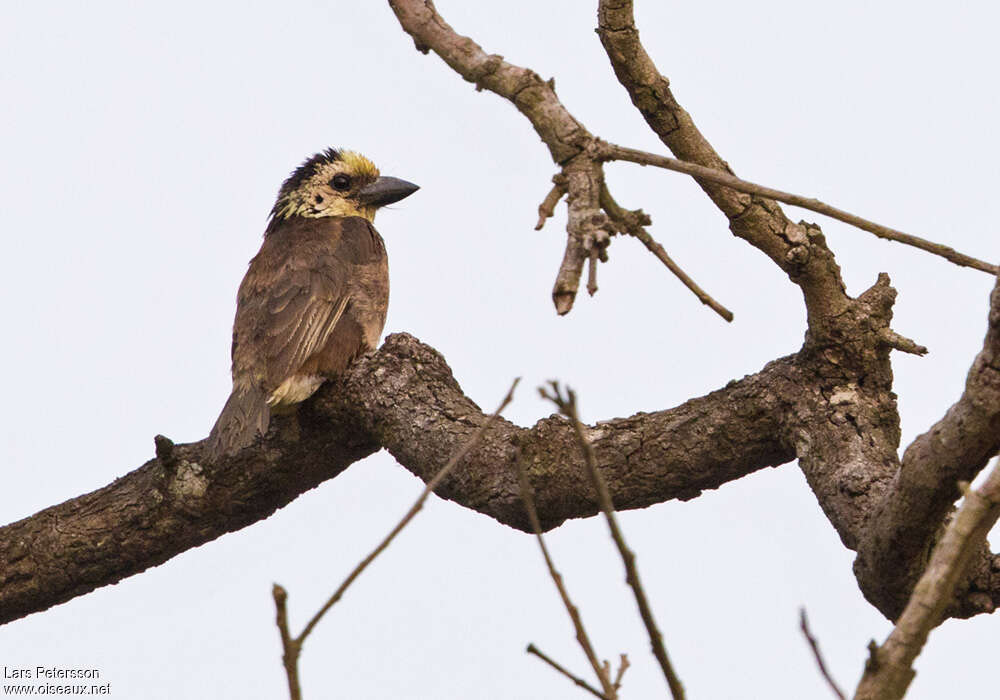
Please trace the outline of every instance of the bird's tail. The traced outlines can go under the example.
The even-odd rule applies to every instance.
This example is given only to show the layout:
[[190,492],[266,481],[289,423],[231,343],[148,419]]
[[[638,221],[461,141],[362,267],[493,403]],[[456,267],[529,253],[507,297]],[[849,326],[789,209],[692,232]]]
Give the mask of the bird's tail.
[[213,461],[225,455],[230,455],[253,443],[257,436],[266,434],[270,418],[270,412],[264,391],[259,387],[236,382],[231,393],[209,436],[208,453],[209,460]]

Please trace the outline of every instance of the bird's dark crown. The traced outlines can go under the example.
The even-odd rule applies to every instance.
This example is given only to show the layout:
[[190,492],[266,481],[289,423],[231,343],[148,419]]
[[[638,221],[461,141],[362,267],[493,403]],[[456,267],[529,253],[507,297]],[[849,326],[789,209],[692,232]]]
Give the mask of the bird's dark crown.
[[[363,216],[372,220],[375,208],[366,206],[357,200],[358,191],[365,185],[375,181],[379,176],[378,168],[368,159],[359,153],[343,149],[329,148],[310,157],[294,170],[282,184],[270,215],[268,231],[281,222],[293,216],[316,218],[327,216]],[[335,186],[333,178],[348,175],[347,186]]]
[[272,218],[277,212],[279,203],[291,193],[299,188],[325,166],[341,160],[342,156],[341,151],[332,147],[315,154],[307,159],[293,171],[280,187],[276,203],[271,213]]

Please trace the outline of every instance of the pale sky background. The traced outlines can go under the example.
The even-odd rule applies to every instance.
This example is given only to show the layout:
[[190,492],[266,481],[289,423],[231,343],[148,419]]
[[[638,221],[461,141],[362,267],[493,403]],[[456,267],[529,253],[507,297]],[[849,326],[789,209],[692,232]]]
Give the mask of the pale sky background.
[[[302,159],[329,145],[360,149],[387,173],[417,182],[420,192],[377,217],[391,257],[392,296],[386,332],[408,331],[443,352],[465,392],[490,411],[515,375],[525,377],[508,417],[525,426],[552,412],[533,388],[553,377],[576,387],[588,422],[666,408],[715,389],[799,348],[805,327],[800,293],[766,257],[729,234],[723,215],[682,175],[622,164],[607,168],[616,198],[653,215],[652,233],[696,280],[737,314],[728,325],[700,304],[635,240],[614,240],[596,298],[581,296],[569,318],[556,317],[548,295],[564,248],[565,206],[541,233],[531,229],[555,168],[527,121],[498,96],[475,91],[435,57],[419,55],[384,2],[35,3],[6,0],[0,4],[0,208],[2,212],[5,398],[0,409],[0,521],[9,522],[107,484],[150,459],[157,432],[186,443],[206,436],[229,391],[229,342],[237,286],[259,242],[278,185]],[[821,199],[989,260],[1000,259],[992,213],[997,177],[996,9],[993,3],[859,2],[640,2],[637,10],[643,41],[704,134],[742,177]],[[382,452],[302,497],[269,519],[185,553],[155,569],[0,628],[0,665],[97,667],[118,699],[287,697],[270,589],[275,580],[288,588],[294,632],[415,499],[423,485]],[[621,515],[671,654],[691,698],[828,698],[796,622],[805,604],[832,671],[847,690],[857,683],[869,638],[882,639],[890,627],[861,597],[851,572],[852,554],[840,544],[794,463],[731,484],[688,503],[672,502]],[[582,692],[522,650],[530,641],[581,674],[587,669],[533,539],[447,501],[435,499],[309,638],[300,662],[305,698],[585,698]],[[820,222],[855,295],[887,270],[899,292],[894,328],[931,348],[927,358],[893,355],[906,445],[956,400],[985,331],[990,277],[790,207],[789,217]],[[554,78],[563,103],[595,134],[625,146],[664,151],[618,85],[596,37],[596,2],[517,0],[493,4],[439,0],[438,9],[454,27],[509,60]],[[666,695],[603,521],[570,521],[550,535],[549,543],[603,658],[631,655],[623,698]],[[918,662],[911,698],[974,696],[993,689],[998,621],[984,617],[940,627]]]

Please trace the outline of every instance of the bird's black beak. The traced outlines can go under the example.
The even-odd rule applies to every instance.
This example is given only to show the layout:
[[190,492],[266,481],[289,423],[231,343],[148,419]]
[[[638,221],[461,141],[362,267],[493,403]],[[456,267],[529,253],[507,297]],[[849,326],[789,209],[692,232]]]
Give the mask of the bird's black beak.
[[401,200],[418,190],[419,186],[399,178],[384,176],[361,189],[358,193],[358,199],[361,204],[378,208]]

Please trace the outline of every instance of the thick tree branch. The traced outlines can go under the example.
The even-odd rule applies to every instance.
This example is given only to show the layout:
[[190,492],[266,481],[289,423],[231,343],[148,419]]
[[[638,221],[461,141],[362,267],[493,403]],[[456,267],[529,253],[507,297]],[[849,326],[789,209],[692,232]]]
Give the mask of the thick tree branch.
[[[868,573],[859,575],[866,593],[887,616],[898,612],[911,576],[920,572],[919,546],[904,554],[903,585],[875,554],[895,545],[893,508],[909,510],[909,497],[927,498],[927,527],[933,533],[955,491],[945,480],[963,475],[996,449],[997,350],[980,356],[964,397],[930,435],[915,442],[897,479],[899,428],[888,353],[895,348],[919,353],[920,347],[890,329],[893,292],[885,276],[858,300],[846,296],[837,265],[818,228],[789,222],[774,201],[703,180],[698,181],[729,219],[731,230],[768,255],[803,290],[810,324],[800,353],[774,361],[758,373],[673,409],[607,421],[587,429],[599,467],[619,509],[637,508],[676,498],[685,499],[762,468],[797,458],[821,506],[847,547],[862,547]],[[202,463],[202,444],[177,445],[158,439],[156,459],[103,488],[0,529],[0,622],[22,617],[156,565],[186,550],[261,519],[381,447],[424,481],[481,426],[486,416],[462,392],[440,354],[407,335],[397,335],[324,388],[294,415],[276,419],[264,442],[218,464]],[[582,268],[609,225],[600,202],[603,177],[599,144],[560,104],[550,86],[531,71],[508,64],[451,31],[426,0],[393,0],[390,5],[422,51],[431,47],[466,78],[511,100],[531,121],[562,169],[570,206],[567,254],[555,295],[558,308],[568,311]],[[523,453],[544,528],[599,511],[594,496],[579,488],[581,461],[570,424],[554,416],[522,429],[503,420],[436,493],[521,530],[528,526],[519,498],[514,456]],[[601,36],[619,78],[652,127],[679,158],[721,171],[731,172],[691,122],[638,42],[628,1],[601,0]],[[973,563],[976,585],[965,597],[964,614],[991,609],[1000,588],[986,553]],[[971,426],[978,442],[960,450],[951,436]],[[869,543],[864,534],[874,511],[882,504],[872,532],[891,533]],[[992,314],[988,348],[996,343],[996,313]]]
[[855,695],[855,700],[897,700],[903,697],[915,674],[911,666],[924,646],[931,630],[942,622],[946,608],[953,603],[956,586],[969,564],[981,551],[987,534],[1000,517],[1000,463],[992,469],[981,489],[968,491],[963,502],[935,548],[928,564],[894,629],[881,647],[873,650]]
[[[729,219],[731,231],[768,255],[803,289],[810,328],[800,358],[802,370],[815,373],[812,394],[803,394],[790,428],[800,464],[822,507],[848,548],[864,548],[857,572],[865,595],[886,615],[895,618],[907,597],[907,592],[922,569],[932,537],[941,522],[941,489],[954,501],[954,482],[942,486],[941,475],[928,473],[927,483],[915,484],[907,496],[891,497],[897,512],[879,517],[872,530],[877,541],[866,538],[868,521],[898,474],[900,482],[925,479],[905,464],[901,472],[896,454],[900,432],[888,356],[890,348],[921,354],[925,349],[888,328],[892,301],[887,279],[868,292],[869,299],[850,300],[845,294],[838,268],[817,227],[790,224],[774,201],[759,194],[748,195],[704,178],[698,182]],[[671,93],[669,82],[658,70],[638,39],[631,0],[599,0],[599,35],[618,78],[649,125],[678,159],[732,174]],[[999,563],[984,550],[973,566],[975,582],[954,615],[991,611],[1000,600]],[[959,448],[960,439],[941,455],[961,473],[974,473],[984,464],[984,451],[997,450],[981,443]],[[984,418],[997,403],[980,404],[979,435],[998,435],[992,418]],[[907,497],[935,503],[936,516],[925,519],[908,506]],[[928,537],[916,537],[900,550],[900,534],[885,534],[894,528],[909,530],[910,523]],[[970,417],[958,412],[953,427]],[[884,553],[880,561],[867,552]],[[956,454],[965,450],[981,454]],[[978,269],[996,269],[986,264]]]
[[843,313],[822,323],[817,318],[809,329],[804,346],[798,357],[800,371],[811,376],[789,416],[789,438],[795,446],[800,466],[823,511],[848,548],[856,549],[871,513],[898,467],[897,453],[900,437],[898,412],[892,386],[892,371],[889,358],[891,346],[883,340],[892,318],[892,307],[896,293],[883,273],[872,287],[851,302]]
[[[824,511],[846,546],[855,549],[872,508],[898,467],[899,428],[889,360],[891,307],[895,295],[886,277],[856,301],[847,297],[837,264],[817,226],[790,223],[774,199],[740,192],[715,181],[695,178],[729,220],[732,232],[766,254],[803,290],[809,326],[805,345],[799,357],[800,367],[813,375],[789,417],[788,430],[801,466]],[[678,159],[732,175],[729,165],[718,155],[673,96],[667,78],[660,73],[640,42],[631,0],[600,0],[598,33],[618,79],[651,128]]]
[[[277,418],[265,441],[217,464],[202,463],[203,442],[172,446],[167,462],[156,458],[107,486],[0,529],[0,623],[45,609],[159,564],[184,551],[259,520],[383,446],[405,467],[426,481],[487,419],[461,390],[441,355],[408,334],[390,335],[379,352],[359,359],[342,378],[330,382],[295,415]],[[780,439],[782,410],[801,389],[796,386],[798,374],[790,357],[772,362],[760,372],[673,409],[602,422],[588,429],[600,469],[621,509],[637,508],[672,499],[686,499],[762,468],[789,462],[795,455]],[[529,528],[519,496],[515,454],[523,450],[543,527],[552,528],[567,519],[597,514],[596,498],[578,487],[582,461],[571,424],[552,416],[524,429],[500,419],[482,442],[437,489],[438,494],[524,531]]]
[[[855,570],[863,590],[870,601],[893,617],[901,611],[910,590],[923,570],[927,556],[945,518],[960,495],[959,481],[970,481],[1000,449],[1000,280],[999,276],[990,298],[987,332],[981,352],[977,355],[967,376],[965,390],[961,397],[929,431],[916,438],[905,451],[901,467],[874,513],[860,548]],[[963,600],[961,614],[967,615],[992,610],[1000,601],[1000,581],[980,581],[973,588],[973,597]],[[989,558],[983,557],[974,573],[995,579]]]
[[513,399],[513,391],[520,380],[518,377],[512,384],[497,410],[483,422],[475,433],[426,485],[419,497],[401,519],[369,554],[356,565],[327,601],[310,619],[298,636],[292,637],[289,631],[287,612],[287,591],[280,585],[274,584],[272,591],[275,602],[280,638],[283,650],[282,659],[289,687],[291,700],[299,700],[301,696],[298,662],[305,641],[327,612],[340,601],[347,590],[361,574],[391,543],[394,539],[417,515],[434,489],[476,445],[486,431]]

